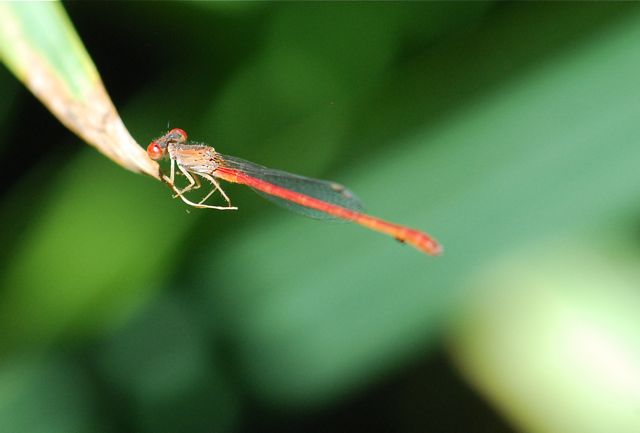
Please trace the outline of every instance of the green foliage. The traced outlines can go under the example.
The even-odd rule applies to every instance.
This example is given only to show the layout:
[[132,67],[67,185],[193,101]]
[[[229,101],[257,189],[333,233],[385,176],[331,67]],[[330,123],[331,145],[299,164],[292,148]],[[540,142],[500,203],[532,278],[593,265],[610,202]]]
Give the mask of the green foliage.
[[[593,431],[638,431],[634,418],[600,410],[597,402],[624,398],[609,387],[590,386],[611,364],[592,365],[588,375],[570,375],[576,353],[552,350],[574,313],[604,333],[611,352],[623,353],[638,340],[637,321],[630,292],[638,283],[631,271],[638,259],[635,241],[639,151],[640,77],[640,12],[634,4],[334,3],[153,4],[128,3],[107,7],[95,4],[69,4],[70,13],[112,92],[128,127],[142,144],[161,134],[168,122],[221,151],[265,165],[345,183],[362,198],[371,214],[429,231],[445,245],[445,255],[433,259],[358,226],[322,223],[286,213],[238,186],[225,187],[239,212],[187,211],[161,184],[127,172],[87,147],[64,163],[52,152],[34,164],[23,163],[2,199],[3,243],[0,301],[0,350],[7,361],[0,368],[0,426],[14,411],[37,416],[52,394],[70,388],[63,412],[70,417],[61,428],[75,431],[118,430],[124,424],[137,431],[234,431],[252,424],[245,399],[287,411],[335,403],[447,342],[463,375],[523,432],[579,431],[580,426],[595,425]],[[552,408],[557,397],[574,399],[569,418],[545,418],[534,397],[540,389],[558,390],[540,397]],[[422,409],[418,418],[402,421],[422,432],[429,402],[421,393],[410,402]],[[614,311],[625,329],[594,319]],[[113,41],[105,42],[95,16],[104,16]],[[577,399],[571,391],[602,392],[602,399]],[[640,383],[637,369],[624,369],[624,383]],[[0,110],[0,124],[11,125],[12,110]],[[582,287],[598,295],[580,304]],[[591,277],[579,278],[581,265],[595,270]],[[559,376],[548,371],[551,358],[561,367]],[[79,365],[93,374],[65,374]],[[11,136],[19,136],[26,126],[17,122]],[[638,400],[637,387],[623,397]],[[32,431],[25,423],[11,430]],[[118,78],[131,84],[122,92]],[[514,392],[534,398],[511,399]],[[457,431],[476,430],[472,423]],[[558,247],[563,253],[544,257]],[[12,146],[0,146],[11,157]]]
[[27,55],[27,47],[58,76],[67,91],[78,99],[91,90],[98,79],[98,75],[94,65],[88,57],[61,4],[57,2],[38,3],[30,2],[7,2],[0,5],[0,54],[3,61],[21,81],[27,81],[29,71],[33,66],[31,55]]

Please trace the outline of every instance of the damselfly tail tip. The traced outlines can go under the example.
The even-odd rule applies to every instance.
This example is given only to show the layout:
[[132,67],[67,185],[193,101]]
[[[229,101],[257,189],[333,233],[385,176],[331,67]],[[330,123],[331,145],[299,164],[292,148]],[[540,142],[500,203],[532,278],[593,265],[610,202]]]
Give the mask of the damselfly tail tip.
[[438,256],[442,254],[444,250],[443,246],[435,240],[423,233],[423,238],[414,244],[415,247],[431,256]]
[[405,243],[412,245],[417,249],[431,256],[440,256],[443,252],[443,246],[428,235],[422,232],[415,230],[410,230],[410,235],[406,236],[396,236],[395,239],[399,242],[404,244]]
[[440,244],[434,241],[433,240],[433,244],[430,246],[430,250],[427,253],[433,256],[437,256],[442,255],[444,251],[444,247]]

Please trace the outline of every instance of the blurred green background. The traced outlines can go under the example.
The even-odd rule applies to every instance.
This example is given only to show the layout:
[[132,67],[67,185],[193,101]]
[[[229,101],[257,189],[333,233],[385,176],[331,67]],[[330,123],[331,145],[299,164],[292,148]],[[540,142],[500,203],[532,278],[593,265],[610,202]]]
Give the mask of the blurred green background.
[[0,192],[0,431],[5,432],[493,432],[640,432],[640,54],[640,5],[632,3],[123,3],[70,3],[64,4],[129,129],[142,146],[171,127],[185,128],[191,138],[263,165],[345,183],[361,197],[372,214],[428,231],[445,245],[445,254],[435,259],[354,225],[322,223],[283,211],[239,185],[225,188],[240,208],[236,213],[189,210],[158,182],[123,170],[65,130],[5,68],[0,69],[0,145],[4,172]]

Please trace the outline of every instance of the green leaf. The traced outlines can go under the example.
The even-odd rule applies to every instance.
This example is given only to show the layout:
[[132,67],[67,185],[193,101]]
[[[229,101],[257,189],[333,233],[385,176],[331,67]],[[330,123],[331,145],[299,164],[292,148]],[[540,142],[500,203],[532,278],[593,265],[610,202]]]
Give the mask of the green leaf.
[[637,415],[637,405],[640,400],[640,298],[637,262],[609,258],[591,244],[568,245],[564,243],[551,252],[547,250],[523,253],[495,263],[492,271],[477,279],[459,315],[460,319],[451,340],[454,357],[467,378],[485,395],[522,431],[541,433],[564,432],[635,432],[640,430],[640,420]]
[[[239,360],[264,398],[298,403],[326,398],[351,387],[404,358],[438,333],[450,310],[473,275],[502,254],[566,236],[596,238],[599,228],[618,225],[619,218],[637,209],[640,151],[637,141],[640,113],[640,58],[634,54],[640,44],[640,16],[636,13],[579,44],[572,42],[562,55],[549,56],[528,73],[513,75],[459,111],[424,125],[408,138],[396,140],[376,155],[363,155],[360,166],[353,168],[353,179],[334,179],[351,187],[370,207],[371,213],[430,232],[446,246],[444,255],[434,260],[356,226],[328,226],[278,213],[268,220],[219,242],[210,250],[210,257],[197,264],[196,284],[209,294],[216,317],[227,317],[230,331],[239,347]],[[511,41],[524,30],[510,23],[488,37]],[[415,82],[415,76],[428,81],[423,68],[397,75],[396,83]],[[504,61],[510,54],[497,53],[483,62]],[[388,101],[383,100],[377,109],[383,111]],[[232,282],[221,287],[220,281]]]
[[[40,212],[30,222],[29,230],[22,234],[19,245],[10,252],[10,264],[0,276],[0,285],[3,289],[3,301],[0,306],[0,344],[6,350],[36,342],[43,343],[67,333],[86,334],[121,323],[157,290],[173,254],[172,247],[184,234],[193,220],[169,195],[167,189],[120,169],[93,152],[86,152],[66,166],[60,177],[49,185],[53,199],[40,204]],[[15,203],[28,197],[15,197]]]
[[0,6],[0,56],[5,64],[60,121],[90,144],[119,164],[133,171],[144,173],[159,178],[158,165],[147,157],[146,153],[129,134],[109,97],[91,60],[60,3],[56,2],[2,2]]
[[59,2],[5,2],[0,5],[0,54],[5,63],[19,79],[27,84],[37,78],[31,71],[35,63],[42,64],[42,67],[56,74],[58,83],[70,96],[78,100],[86,98],[100,79],[96,69],[89,57],[62,6]]
[[97,418],[93,406],[93,400],[88,379],[73,361],[68,357],[52,355],[43,356],[37,355],[4,357],[0,369],[0,418],[4,431],[42,433],[63,433],[72,431],[77,433],[108,431],[105,427],[105,420]]

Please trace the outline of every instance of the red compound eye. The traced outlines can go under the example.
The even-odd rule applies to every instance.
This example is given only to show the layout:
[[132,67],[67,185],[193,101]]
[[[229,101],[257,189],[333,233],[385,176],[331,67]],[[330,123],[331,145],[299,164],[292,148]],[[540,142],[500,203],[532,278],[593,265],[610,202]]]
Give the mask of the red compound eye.
[[172,128],[167,135],[174,137],[176,141],[183,143],[187,141],[187,134],[183,129],[177,128]]
[[156,141],[152,141],[147,148],[147,152],[150,158],[154,160],[160,160],[164,155],[164,150],[158,145]]

